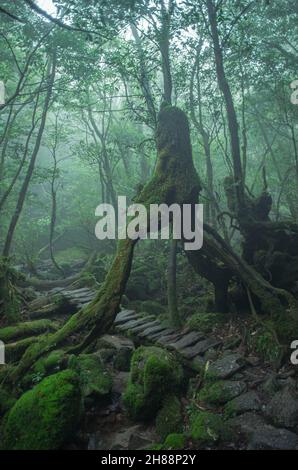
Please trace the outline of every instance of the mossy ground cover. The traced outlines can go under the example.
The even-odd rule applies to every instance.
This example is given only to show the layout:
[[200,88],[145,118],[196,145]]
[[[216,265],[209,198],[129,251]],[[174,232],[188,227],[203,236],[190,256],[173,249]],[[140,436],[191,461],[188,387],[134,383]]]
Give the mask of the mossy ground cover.
[[129,414],[135,419],[152,419],[160,408],[162,404],[162,400],[168,393],[178,391],[183,379],[183,373],[181,365],[175,359],[172,353],[157,347],[154,346],[150,347],[141,347],[136,350],[132,356],[131,365],[130,378],[123,397],[126,408]]
[[81,414],[81,394],[78,375],[74,371],[66,370],[46,378],[32,389],[23,394],[11,409],[5,421],[3,435],[3,449],[14,450],[48,450],[60,448],[65,441],[72,436],[77,429]]

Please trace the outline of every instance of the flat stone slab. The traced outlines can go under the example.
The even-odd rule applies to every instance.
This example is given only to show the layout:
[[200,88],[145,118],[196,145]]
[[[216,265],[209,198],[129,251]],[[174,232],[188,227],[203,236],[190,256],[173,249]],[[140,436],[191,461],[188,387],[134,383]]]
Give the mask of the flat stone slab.
[[198,332],[190,332],[183,336],[178,340],[174,342],[170,343],[168,347],[171,348],[178,350],[181,350],[189,346],[193,345],[205,337],[204,336],[203,334]]
[[173,334],[167,335],[163,337],[158,339],[157,342],[159,344],[167,347],[174,342],[180,339],[183,335],[180,333],[175,333]]
[[148,317],[146,322],[143,324],[142,325],[131,328],[129,329],[134,333],[140,335],[141,332],[145,331],[146,328],[152,327],[160,325],[160,322],[156,320],[152,321],[148,321]]
[[103,336],[97,341],[97,348],[102,347],[114,349],[118,350],[125,349],[129,349],[134,350],[134,345],[133,341],[123,336],[111,335],[107,334]]
[[250,411],[259,411],[261,408],[261,402],[256,392],[252,390],[238,396],[232,400],[227,403],[227,409],[229,409],[233,415],[238,415]]
[[148,323],[149,318],[140,318],[136,317],[136,319],[130,320],[118,326],[118,329],[128,330],[129,329],[146,324],[147,323]]
[[209,372],[219,379],[225,379],[230,377],[237,372],[243,368],[245,364],[245,360],[240,354],[236,353],[232,353],[230,354],[226,354],[219,359],[214,362],[210,364],[208,372]]
[[182,356],[186,358],[187,359],[191,359],[196,356],[198,355],[202,355],[208,350],[212,348],[215,348],[221,345],[223,343],[219,340],[208,338],[201,341],[200,341],[192,346],[179,350]]
[[142,337],[146,337],[151,335],[152,334],[167,330],[166,329],[166,327],[165,327],[160,324],[158,325],[147,328],[142,332],[140,332],[140,336]]
[[132,319],[132,317],[136,317],[137,318],[136,312],[132,310],[121,310],[117,315],[114,322],[116,326],[117,325],[125,322],[129,320],[127,319]]
[[173,335],[175,332],[175,330],[170,329],[166,328],[165,330],[160,331],[156,333],[150,334],[150,339],[155,341],[159,339],[169,335]]

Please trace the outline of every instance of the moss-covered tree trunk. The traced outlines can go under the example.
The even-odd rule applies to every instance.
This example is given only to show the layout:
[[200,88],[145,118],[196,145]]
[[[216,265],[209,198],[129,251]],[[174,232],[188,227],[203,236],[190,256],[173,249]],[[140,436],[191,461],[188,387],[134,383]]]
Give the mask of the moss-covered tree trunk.
[[[61,345],[73,352],[79,352],[97,337],[109,329],[113,323],[119,308],[120,302],[130,273],[134,247],[137,240],[126,239],[119,242],[117,252],[113,263],[94,301],[76,314],[59,330],[55,333],[45,337],[41,337],[39,341],[28,348],[17,367],[13,369],[10,375],[11,380],[15,382],[31,367],[38,358]],[[193,204],[197,202],[200,189],[200,182],[193,164],[188,120],[184,112],[173,106],[163,105],[159,114],[156,135],[156,143],[158,156],[157,163],[153,176],[140,193],[135,202],[145,205],[149,213],[149,205],[164,203],[168,205],[175,203],[180,204]]]

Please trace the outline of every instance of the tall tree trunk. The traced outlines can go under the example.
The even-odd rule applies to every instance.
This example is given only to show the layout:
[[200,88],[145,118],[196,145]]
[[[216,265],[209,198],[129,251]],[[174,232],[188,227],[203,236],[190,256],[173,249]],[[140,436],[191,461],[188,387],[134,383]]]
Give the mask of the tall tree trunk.
[[217,79],[219,87],[222,92],[224,97],[227,115],[229,130],[231,147],[231,151],[233,162],[234,179],[235,183],[235,190],[237,197],[238,206],[240,210],[245,207],[244,200],[244,187],[245,183],[243,179],[240,148],[240,143],[238,131],[238,125],[237,118],[232,95],[228,81],[226,77],[224,66],[222,49],[220,43],[217,22],[216,10],[214,5],[213,0],[207,0],[208,17],[210,25],[213,44],[216,68]]
[[53,87],[56,68],[56,51],[54,51],[51,64],[49,60],[48,73],[48,85],[45,99],[39,128],[31,158],[26,175],[21,188],[14,213],[11,219],[3,250],[3,256],[8,258],[10,251],[11,245],[16,227],[22,210],[29,186],[34,169],[37,156],[39,151],[44,130]]
[[[63,344],[76,341],[76,345],[70,345],[71,350],[77,352],[82,350],[99,335],[105,332],[110,328],[119,309],[120,302],[130,273],[134,247],[137,240],[119,240],[118,250],[113,263],[94,301],[76,314],[57,332],[46,337],[41,337],[37,343],[29,347],[18,365],[11,373],[10,379],[15,382],[27,371],[38,358]],[[184,113],[177,108],[169,106],[164,106],[159,113],[156,137],[158,157],[154,173],[151,179],[145,186],[135,202],[145,205],[149,216],[150,204],[193,204],[197,202],[200,189],[200,183],[193,164],[188,122]]]
[[176,277],[177,269],[177,240],[172,237],[169,241],[170,246],[169,249],[168,263],[167,278],[167,287],[168,309],[169,313],[171,322],[173,326],[177,327],[181,327],[181,319],[178,308],[177,293],[177,281]]

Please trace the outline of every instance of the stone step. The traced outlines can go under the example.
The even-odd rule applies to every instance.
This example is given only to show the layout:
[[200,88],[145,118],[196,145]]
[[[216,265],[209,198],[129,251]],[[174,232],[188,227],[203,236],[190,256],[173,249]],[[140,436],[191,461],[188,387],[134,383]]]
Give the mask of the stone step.
[[152,334],[148,335],[149,339],[153,341],[157,341],[158,339],[166,337],[169,335],[173,335],[175,332],[175,330],[166,328],[167,329],[157,332],[156,332]]
[[194,344],[203,339],[205,339],[205,336],[201,333],[192,331],[184,335],[179,339],[176,341],[169,344],[168,347],[172,349],[178,350],[178,351],[186,348],[186,347],[194,345]]
[[137,318],[136,312],[133,310],[121,310],[117,315],[115,319],[114,324],[117,325],[124,323],[133,318]]
[[207,338],[193,345],[179,350],[180,354],[187,359],[191,359],[198,355],[202,355],[207,351],[212,348],[215,348],[221,345],[221,341],[219,340],[214,339],[210,338]]
[[135,319],[127,321],[128,322],[123,323],[117,327],[118,329],[123,330],[129,330],[135,327],[141,326],[146,324],[152,319],[147,317],[145,318],[139,317],[135,317]]
[[158,339],[157,338],[157,343],[161,345],[162,346],[168,346],[182,337],[183,335],[182,333],[174,332],[176,333],[166,335]]
[[153,321],[151,320],[146,323],[142,325],[138,326],[135,327],[130,329],[131,332],[138,335],[147,328],[151,327],[156,326],[160,323],[159,322],[155,320]]
[[139,336],[142,337],[148,337],[153,334],[156,333],[161,332],[166,330],[166,327],[165,327],[160,324],[159,325],[153,326],[147,328],[142,332],[140,332]]

